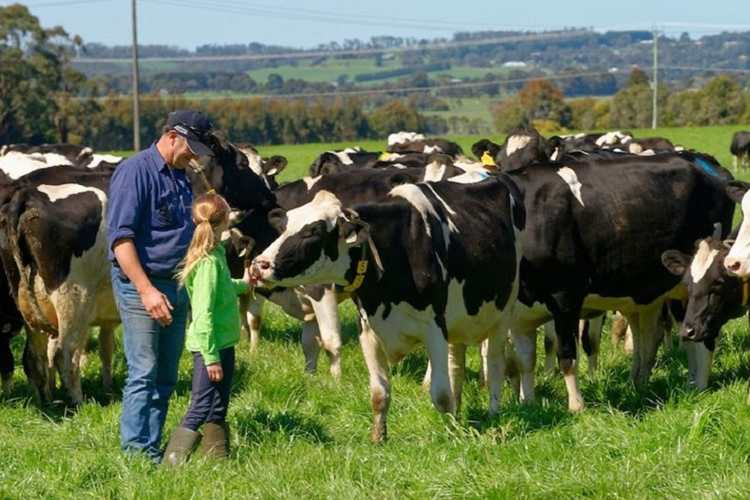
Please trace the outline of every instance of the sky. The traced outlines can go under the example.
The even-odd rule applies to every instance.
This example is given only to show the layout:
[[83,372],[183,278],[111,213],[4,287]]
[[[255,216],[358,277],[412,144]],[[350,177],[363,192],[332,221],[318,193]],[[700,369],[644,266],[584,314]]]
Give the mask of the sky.
[[[217,45],[258,43],[305,49],[328,43],[356,39],[367,41],[373,36],[385,35],[422,39],[450,38],[458,31],[507,30],[537,31],[567,28],[592,28],[599,31],[643,29],[657,29],[667,35],[676,37],[686,31],[695,39],[704,35],[728,31],[750,31],[748,0],[629,0],[625,2],[611,2],[599,0],[533,0],[510,2],[499,0],[370,0],[280,0],[276,2],[258,3],[252,0],[137,0],[138,45],[156,44],[175,46],[191,50],[200,45],[211,44]],[[86,43],[97,42],[107,45],[130,45],[132,41],[131,9],[133,0],[22,0],[46,29],[60,24],[70,35],[80,35]],[[0,7],[16,3],[0,0]]]

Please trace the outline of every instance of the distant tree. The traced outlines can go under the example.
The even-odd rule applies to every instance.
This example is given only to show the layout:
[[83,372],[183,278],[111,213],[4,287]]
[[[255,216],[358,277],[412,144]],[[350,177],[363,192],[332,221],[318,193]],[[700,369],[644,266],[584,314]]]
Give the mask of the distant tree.
[[276,73],[272,73],[268,75],[266,87],[269,92],[274,92],[279,91],[283,88],[284,84],[284,80],[282,76]]
[[507,133],[516,127],[523,124],[529,124],[525,109],[517,99],[504,101],[493,107],[492,112],[494,124],[498,132],[503,133]]
[[548,80],[544,79],[535,79],[528,82],[524,88],[518,93],[518,99],[520,104],[523,109],[528,120],[543,120],[556,122],[566,127],[570,121],[570,109],[564,101],[562,92]]
[[639,85],[650,85],[650,81],[648,75],[644,71],[637,67],[632,69],[632,70],[629,76],[628,81],[626,86],[629,87]]
[[398,100],[394,100],[382,106],[370,113],[369,118],[370,124],[377,138],[385,138],[388,134],[400,131],[409,131],[420,132],[424,130],[424,119],[418,112],[412,103],[405,103]]
[[19,4],[14,4],[7,7],[0,7],[0,143],[54,141],[59,138],[55,132],[61,132],[67,136],[72,108],[69,104],[71,92],[77,91],[85,78],[67,65],[75,47],[82,45],[79,37],[71,38],[60,26],[49,29],[42,28],[37,17],[31,15],[27,7]]

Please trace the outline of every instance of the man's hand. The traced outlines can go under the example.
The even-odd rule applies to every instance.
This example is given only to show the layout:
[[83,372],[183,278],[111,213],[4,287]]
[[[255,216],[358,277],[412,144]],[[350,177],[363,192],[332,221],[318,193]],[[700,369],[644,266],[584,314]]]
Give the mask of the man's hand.
[[172,316],[170,311],[174,309],[166,296],[152,285],[145,292],[141,294],[141,297],[144,307],[151,317],[162,327],[170,325],[172,322]]
[[212,364],[206,366],[207,370],[209,379],[212,382],[220,382],[223,378],[223,371],[222,367],[220,363],[216,363]]

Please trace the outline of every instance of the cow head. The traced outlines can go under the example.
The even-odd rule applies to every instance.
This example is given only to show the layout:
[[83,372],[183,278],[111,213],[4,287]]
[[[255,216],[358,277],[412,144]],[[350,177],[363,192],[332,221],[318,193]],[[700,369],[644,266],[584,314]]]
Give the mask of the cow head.
[[745,277],[750,276],[750,195],[747,194],[750,184],[740,181],[731,181],[727,183],[725,190],[728,197],[741,205],[741,208],[743,217],[738,234],[724,261],[724,265],[729,272],[741,277]]
[[728,250],[728,244],[712,238],[708,238],[698,242],[695,253],[692,257],[676,250],[668,250],[662,254],[662,262],[667,269],[675,275],[682,276],[688,292],[688,304],[680,330],[680,334],[683,339],[693,341],[703,341],[713,344],[719,334],[721,327],[730,319],[736,316],[747,299],[747,282],[731,274],[725,269],[723,262]]
[[280,209],[272,211],[269,215],[269,220],[282,235],[261,254],[252,263],[252,277],[255,282],[264,286],[292,286],[325,283],[347,284],[346,274],[351,269],[353,260],[348,253],[350,249],[361,246],[369,237],[369,225],[359,219],[354,211],[342,209],[341,201],[329,191],[320,191],[310,203],[286,212]]
[[212,189],[224,197],[232,208],[236,210],[249,210],[262,206],[273,208],[275,204],[275,197],[269,188],[259,176],[250,168],[247,156],[228,141],[226,134],[220,131],[216,131],[211,134],[212,149],[214,153],[214,157],[202,156],[197,160],[198,168],[189,168],[187,172],[195,195],[203,194]]
[[246,156],[249,168],[257,175],[261,178],[268,188],[272,191],[279,187],[275,178],[287,165],[287,159],[283,156],[275,155],[268,158],[261,157],[261,156],[255,147],[248,143],[235,144],[236,149]]
[[502,147],[495,160],[501,170],[511,170],[520,168],[535,163],[548,162],[554,151],[554,146],[551,146],[534,127],[521,126],[509,133]]

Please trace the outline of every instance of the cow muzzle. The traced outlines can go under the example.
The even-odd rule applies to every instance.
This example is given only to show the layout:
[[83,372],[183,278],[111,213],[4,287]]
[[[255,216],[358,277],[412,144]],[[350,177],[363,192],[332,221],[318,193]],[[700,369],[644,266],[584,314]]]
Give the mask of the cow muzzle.
[[250,269],[250,280],[253,285],[262,286],[272,282],[273,272],[273,265],[270,260],[262,256],[257,256],[252,262]]
[[700,342],[706,339],[707,335],[707,331],[704,329],[697,329],[691,325],[687,325],[683,323],[680,328],[680,336],[683,340],[687,341],[696,342]]
[[731,273],[737,276],[743,277],[748,275],[748,270],[743,264],[743,260],[739,258],[727,256],[724,260],[724,265],[727,270]]

